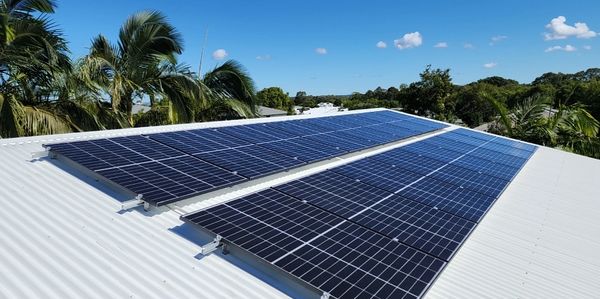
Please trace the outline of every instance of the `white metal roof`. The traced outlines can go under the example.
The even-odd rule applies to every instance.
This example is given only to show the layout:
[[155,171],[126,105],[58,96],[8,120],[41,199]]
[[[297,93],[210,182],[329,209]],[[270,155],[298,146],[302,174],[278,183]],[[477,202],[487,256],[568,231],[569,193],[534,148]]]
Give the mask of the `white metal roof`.
[[[201,257],[199,244],[210,241],[179,220],[180,215],[285,181],[384,150],[380,148],[320,163],[206,195],[145,213],[141,208],[122,212],[119,200],[124,196],[55,161],[31,158],[31,153],[42,150],[42,143],[248,123],[285,120],[289,117],[273,119],[259,119],[83,133],[0,140],[0,298],[82,298],[279,298],[304,296],[305,294],[229,255],[213,254]],[[433,285],[426,296],[431,298],[470,297],[595,297],[600,293],[600,190],[596,184],[600,178],[600,161],[541,147],[490,211]],[[394,147],[420,139],[414,138],[389,147]],[[294,116],[294,118],[308,118],[312,116]]]

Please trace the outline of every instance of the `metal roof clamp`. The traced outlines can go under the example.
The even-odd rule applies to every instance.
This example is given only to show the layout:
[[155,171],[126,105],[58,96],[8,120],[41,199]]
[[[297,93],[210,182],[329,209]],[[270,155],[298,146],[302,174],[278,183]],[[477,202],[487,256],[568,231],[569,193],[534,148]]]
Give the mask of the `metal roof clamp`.
[[326,292],[323,292],[323,293],[320,298],[321,299],[329,299],[331,298],[330,293]]
[[203,255],[207,255],[216,250],[221,244],[222,237],[220,235],[216,235],[214,239],[214,240],[207,244],[202,246],[201,249],[201,254]]
[[50,149],[50,147],[44,147],[46,148],[42,151],[31,152],[31,158],[34,159],[47,158],[45,157],[55,158],[55,155],[51,154]]
[[148,212],[149,207],[149,203],[146,202],[142,200],[143,196],[142,194],[138,194],[135,198],[124,202],[121,205],[121,211],[125,211],[137,207],[141,205],[144,205],[144,210]]

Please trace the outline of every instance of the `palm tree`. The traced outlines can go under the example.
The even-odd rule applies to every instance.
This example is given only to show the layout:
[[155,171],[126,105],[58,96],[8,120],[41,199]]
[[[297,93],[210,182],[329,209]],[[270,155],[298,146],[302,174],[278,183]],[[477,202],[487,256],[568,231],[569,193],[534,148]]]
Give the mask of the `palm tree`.
[[171,104],[173,119],[177,122],[188,122],[194,120],[193,105],[193,98],[197,85],[187,67],[177,64],[176,55],[182,52],[182,40],[180,35],[161,13],[154,11],[143,11],[135,14],[128,18],[122,26],[119,33],[119,39],[116,45],[112,44],[102,35],[97,36],[92,42],[90,53],[80,61],[82,80],[102,91],[102,93],[108,95],[113,111],[125,114],[131,125],[132,119],[131,111],[134,98],[149,98],[152,104],[159,100],[165,99]]
[[206,73],[201,78],[197,78],[197,83],[199,87],[199,92],[196,97],[197,103],[197,116],[198,120],[205,121],[238,118],[251,118],[257,116],[257,102],[255,86],[253,81],[250,76],[241,64],[233,60],[229,60],[221,65]]
[[54,13],[55,3],[51,0],[28,1],[24,0],[0,0],[0,135],[4,137],[12,137],[48,133],[67,132],[72,130],[71,121],[55,113],[57,105],[51,88],[57,75],[69,73],[71,68],[66,41],[62,38],[62,33],[48,18],[48,14]]
[[553,110],[549,100],[539,96],[526,99],[523,103],[516,105],[514,109],[509,111],[500,103],[491,99],[489,100],[499,113],[498,120],[491,126],[490,131],[517,139],[547,146],[559,148],[576,153],[600,159],[600,140],[598,136],[600,124],[583,106],[578,104],[572,105],[559,104],[558,109]]

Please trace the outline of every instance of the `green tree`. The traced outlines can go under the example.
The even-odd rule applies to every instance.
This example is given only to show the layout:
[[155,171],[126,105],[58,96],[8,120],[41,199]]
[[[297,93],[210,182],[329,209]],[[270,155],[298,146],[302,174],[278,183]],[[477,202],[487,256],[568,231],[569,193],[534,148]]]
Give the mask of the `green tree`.
[[453,104],[449,100],[451,95],[454,90],[454,86],[448,69],[432,69],[429,64],[424,71],[420,74],[420,81],[412,83],[406,88],[401,90],[400,101],[401,105],[408,111],[420,115],[428,116],[434,118],[443,120],[448,118],[448,114],[452,114],[453,110]]
[[255,86],[254,82],[244,67],[239,63],[233,60],[228,61],[208,72],[196,80],[196,86],[189,87],[194,90],[193,94],[196,111],[195,115],[197,120],[205,121],[229,119],[244,118],[251,118],[257,116],[257,100]]
[[99,35],[93,39],[89,54],[80,61],[81,77],[89,84],[96,87],[109,96],[113,111],[125,114],[131,125],[132,121],[131,111],[134,99],[148,97],[153,104],[157,99],[166,98],[171,105],[170,117],[175,122],[188,122],[194,120],[192,94],[196,89],[197,85],[187,67],[177,63],[176,55],[181,53],[183,49],[181,36],[160,12],[153,11],[143,11],[130,16],[121,27],[117,44],[111,44],[105,36]]
[[508,96],[503,89],[484,81],[478,81],[481,83],[472,83],[458,89],[458,91],[452,95],[453,100],[456,104],[455,109],[456,116],[462,120],[466,124],[471,127],[479,126],[481,124],[490,121],[498,114],[491,103],[492,99],[501,103],[504,104]]
[[287,93],[284,92],[281,88],[277,87],[268,87],[258,92],[256,96],[260,104],[264,106],[273,108],[283,110],[287,109],[290,105],[291,101]]
[[52,23],[49,16],[53,13],[56,6],[54,1],[48,0],[27,1],[23,0],[0,0],[0,67],[0,137],[11,137],[70,132],[75,130],[94,129],[101,128],[98,121],[103,112],[96,111],[102,107],[96,103],[88,105],[81,93],[82,88],[73,75],[66,42],[61,31]]
[[502,104],[492,100],[492,103],[499,113],[499,119],[490,131],[505,135],[510,137],[543,145],[559,148],[579,154],[596,158],[600,158],[600,141],[598,137],[600,123],[579,104],[559,106],[557,110],[552,110],[551,101],[546,98],[538,96],[527,99],[511,110],[506,109]]

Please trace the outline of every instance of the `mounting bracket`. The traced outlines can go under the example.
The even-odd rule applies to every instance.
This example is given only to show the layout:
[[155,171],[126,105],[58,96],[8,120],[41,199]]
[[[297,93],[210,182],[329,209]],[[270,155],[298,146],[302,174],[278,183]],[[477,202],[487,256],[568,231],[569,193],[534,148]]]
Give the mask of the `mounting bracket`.
[[330,299],[330,293],[326,292],[323,292],[322,297],[321,295],[320,299]]
[[206,255],[216,250],[221,243],[222,238],[220,235],[216,235],[216,236],[213,241],[201,247],[201,254]]
[[134,208],[143,204],[145,204],[146,203],[142,200],[143,196],[142,194],[138,194],[135,198],[124,202],[121,205],[121,209],[122,211],[127,210]]

